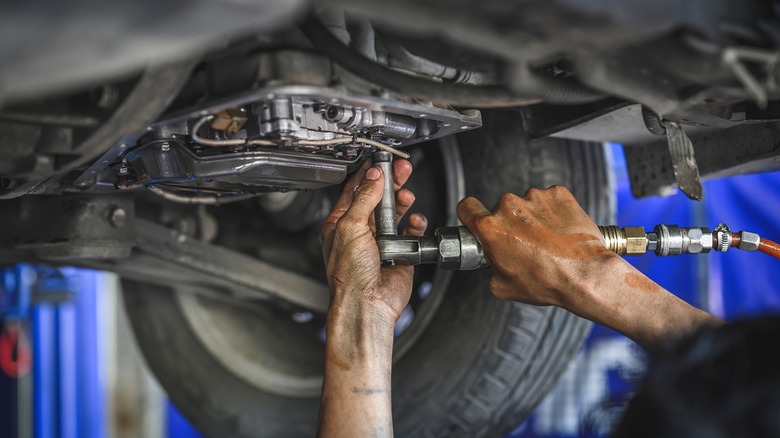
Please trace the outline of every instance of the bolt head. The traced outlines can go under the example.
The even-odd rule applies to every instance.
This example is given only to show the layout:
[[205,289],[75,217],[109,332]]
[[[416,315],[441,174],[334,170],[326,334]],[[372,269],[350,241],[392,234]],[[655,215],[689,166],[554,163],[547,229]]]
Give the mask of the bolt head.
[[127,212],[122,208],[117,207],[112,210],[109,216],[109,221],[112,226],[116,228],[122,228],[126,225],[127,221]]

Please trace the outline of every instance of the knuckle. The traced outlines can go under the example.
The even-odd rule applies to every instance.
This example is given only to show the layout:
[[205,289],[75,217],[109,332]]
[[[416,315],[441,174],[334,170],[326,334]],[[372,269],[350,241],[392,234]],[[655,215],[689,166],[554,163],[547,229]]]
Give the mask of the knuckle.
[[529,199],[537,199],[543,192],[541,189],[534,187],[527,190],[524,196],[524,198]]
[[479,216],[474,219],[474,224],[477,229],[482,229],[482,230],[494,228],[496,224],[495,215],[491,214],[487,214]]
[[350,234],[355,229],[356,223],[350,218],[346,216],[340,218],[336,225],[336,232],[341,235],[346,235]]
[[470,197],[466,197],[464,198],[458,202],[457,206],[457,210],[459,211],[463,211],[463,212],[467,211],[467,207],[468,203],[472,202],[471,200],[475,198]]
[[410,191],[405,189],[400,189],[396,194],[396,205],[408,207],[414,203],[415,199],[414,194]]
[[337,223],[337,219],[331,214],[325,220],[320,228],[319,234],[320,238],[320,241],[324,241],[328,237],[329,233],[333,231]]
[[573,200],[574,198],[573,194],[564,186],[560,185],[554,185],[550,187],[551,192],[558,197],[569,200]]
[[499,204],[502,206],[514,205],[517,202],[518,198],[517,196],[511,193],[506,193],[502,194],[499,200]]
[[503,281],[499,277],[495,276],[491,276],[489,283],[489,287],[492,295],[497,299],[502,301],[506,301],[510,299],[510,295],[507,293],[507,289]]
[[551,186],[550,189],[554,197],[559,200],[563,202],[577,202],[570,190],[563,186]]
[[375,191],[375,187],[369,184],[364,184],[359,186],[356,193],[354,202],[361,203],[366,203],[369,199],[373,197]]

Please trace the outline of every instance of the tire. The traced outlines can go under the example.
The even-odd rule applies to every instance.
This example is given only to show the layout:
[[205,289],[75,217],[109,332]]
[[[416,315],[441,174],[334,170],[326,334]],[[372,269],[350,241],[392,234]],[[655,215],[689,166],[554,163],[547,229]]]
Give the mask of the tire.
[[[488,291],[487,272],[457,272],[450,290],[426,330],[393,367],[394,428],[398,436],[498,436],[518,425],[552,388],[578,350],[591,324],[556,307],[539,307],[495,300]],[[174,294],[167,289],[133,281],[123,281],[126,308],[139,344],[148,364],[172,400],[199,430],[212,437],[311,436],[315,434],[318,411],[318,399],[282,397],[258,390],[222,367],[199,341],[187,323]],[[604,145],[556,139],[530,140],[522,127],[520,113],[516,111],[484,112],[483,128],[459,136],[459,145],[463,159],[467,193],[492,206],[504,192],[524,193],[530,187],[568,186],[597,223],[610,223],[614,218],[614,192]]]

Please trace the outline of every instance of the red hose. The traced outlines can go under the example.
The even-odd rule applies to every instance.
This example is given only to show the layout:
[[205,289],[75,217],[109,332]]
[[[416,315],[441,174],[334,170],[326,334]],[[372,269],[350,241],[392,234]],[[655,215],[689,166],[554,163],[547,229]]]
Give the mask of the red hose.
[[[758,251],[762,252],[771,256],[775,258],[780,259],[780,244],[765,238],[760,238],[759,243]],[[739,233],[732,233],[732,240],[731,247],[738,247],[741,241],[741,237]]]
[[741,235],[738,233],[732,233],[732,238],[731,247],[735,248],[739,247],[738,246],[741,242]]
[[760,238],[758,250],[775,258],[780,259],[780,245],[773,241],[764,238]]

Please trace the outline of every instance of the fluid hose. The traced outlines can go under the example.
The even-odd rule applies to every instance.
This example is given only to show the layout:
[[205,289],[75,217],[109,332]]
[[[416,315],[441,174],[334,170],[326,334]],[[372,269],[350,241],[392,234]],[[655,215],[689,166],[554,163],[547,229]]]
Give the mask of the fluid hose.
[[737,248],[744,251],[760,251],[780,260],[780,244],[765,238],[760,237],[757,233],[742,231],[733,234],[727,224],[720,223],[713,231],[706,227],[681,227],[677,225],[665,224],[659,224],[650,232],[639,226],[620,227],[612,225],[599,227],[605,246],[610,250],[620,255],[641,255],[651,251],[662,257],[684,254],[703,254],[712,251],[725,252],[731,248]]
[[[759,251],[769,255],[775,258],[780,259],[780,244],[768,239],[762,237],[758,239],[758,244],[757,251]],[[739,248],[742,241],[742,232],[738,233],[732,233],[732,241],[731,246],[734,247]]]

